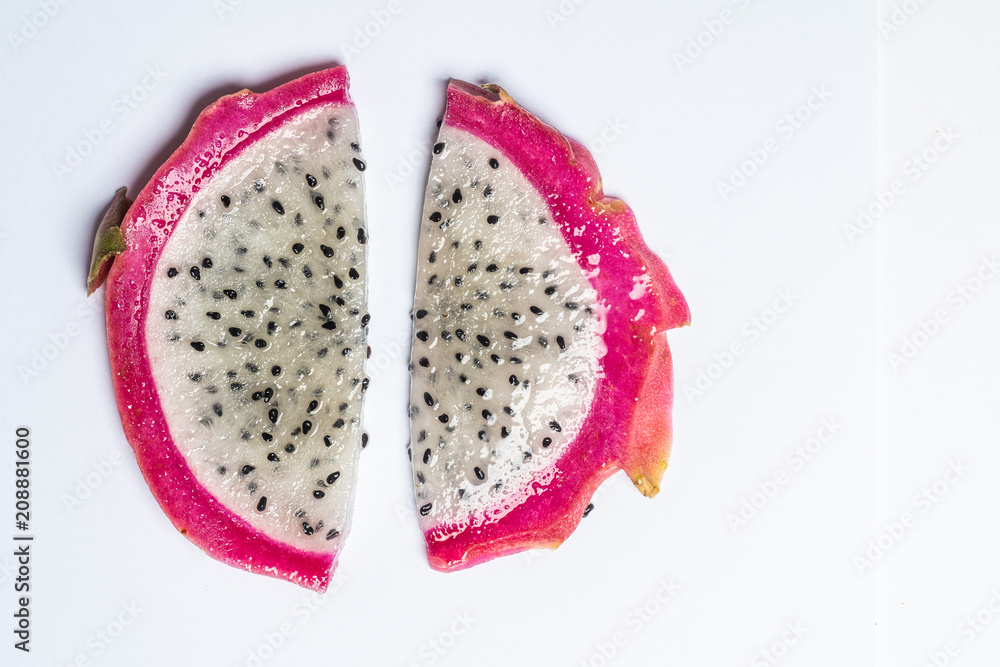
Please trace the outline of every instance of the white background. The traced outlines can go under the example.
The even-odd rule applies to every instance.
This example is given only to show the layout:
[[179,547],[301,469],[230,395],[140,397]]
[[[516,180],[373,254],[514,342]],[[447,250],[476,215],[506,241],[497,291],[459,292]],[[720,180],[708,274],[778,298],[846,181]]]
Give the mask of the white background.
[[[0,541],[13,544],[13,429],[27,424],[33,439],[32,653],[12,650],[14,558],[0,545],[0,662],[5,665],[573,665],[924,665],[930,654],[951,664],[980,665],[1000,651],[1000,619],[969,636],[958,627],[1000,591],[997,472],[997,287],[989,281],[960,309],[952,293],[1000,250],[996,221],[998,8],[975,0],[892,3],[749,0],[659,4],[584,2],[429,3],[343,2],[186,1],[139,8],[135,3],[6,2],[0,25],[2,201],[0,264],[4,282],[0,414]],[[323,596],[219,564],[195,549],[170,526],[146,488],[122,434],[108,368],[101,293],[86,301],[84,283],[94,227],[119,184],[136,192],[185,135],[197,112],[220,95],[246,87],[260,91],[314,68],[345,62],[349,65],[367,163],[373,357],[365,417],[372,440],[362,459],[354,526],[330,591]],[[659,497],[647,501],[619,474],[598,491],[593,512],[558,551],[515,555],[455,574],[430,571],[416,522],[406,455],[406,363],[416,232],[429,151],[448,76],[499,83],[528,109],[593,149],[608,192],[631,204],[649,245],[664,257],[691,306],[694,325],[670,335],[676,365],[675,450]],[[898,179],[904,187],[873,224],[862,230],[855,219]],[[802,466],[793,453],[817,435],[824,419],[837,430]],[[958,135],[924,172],[913,178],[911,156]],[[931,337],[913,336],[941,308],[947,317]],[[67,153],[97,137],[100,141],[67,172]],[[753,173],[725,197],[718,189],[737,169]],[[775,149],[759,167],[746,162],[766,145]],[[775,319],[770,310],[783,293],[792,305]],[[907,341],[915,346],[905,364],[892,360]],[[964,471],[954,484],[942,481],[951,466]],[[741,356],[725,358],[732,343],[743,344]],[[793,133],[782,118],[799,112]],[[915,497],[927,486],[935,502]]]

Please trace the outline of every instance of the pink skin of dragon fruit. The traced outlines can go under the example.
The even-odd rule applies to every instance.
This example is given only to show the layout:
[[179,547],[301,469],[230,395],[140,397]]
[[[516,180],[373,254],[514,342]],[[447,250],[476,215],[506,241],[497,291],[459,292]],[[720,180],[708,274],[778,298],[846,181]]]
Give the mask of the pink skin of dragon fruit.
[[[565,251],[584,272],[596,296],[592,308],[603,313],[603,355],[596,362],[592,397],[580,408],[586,412],[571,441],[544,467],[544,476],[519,481],[507,504],[487,497],[479,506],[463,507],[455,498],[464,498],[471,487],[464,478],[435,494],[425,491],[435,460],[453,446],[448,438],[456,432],[442,434],[437,450],[428,437],[426,424],[438,426],[431,417],[454,425],[461,410],[432,416],[414,426],[412,456],[421,522],[431,567],[445,572],[469,567],[497,557],[531,548],[554,548],[568,538],[583,516],[598,485],[615,472],[623,469],[642,494],[655,496],[660,485],[672,442],[672,361],[666,338],[668,329],[687,325],[691,321],[688,306],[662,261],[645,245],[631,210],[621,201],[604,196],[600,174],[588,151],[520,107],[498,86],[479,87],[453,80],[447,90],[447,106],[433,160],[422,237],[434,238],[422,247],[420,259],[433,247],[426,273],[443,269],[449,240],[459,238],[463,249],[475,238],[475,252],[481,252],[494,230],[513,217],[501,208],[487,218],[481,210],[475,214],[484,220],[471,236],[451,231],[471,223],[461,217],[462,205],[505,196],[489,181],[507,162],[517,170],[512,179],[525,179],[548,211],[538,222],[552,221],[565,245]],[[422,357],[428,347],[455,343],[451,328],[438,340],[428,320],[437,316],[436,326],[449,327],[449,318],[466,317],[435,300],[418,265],[411,417],[420,420],[427,409],[441,411],[432,383],[453,370]],[[470,175],[450,202],[448,196],[455,186],[433,171],[453,145],[446,145],[445,136],[479,146],[461,155]],[[496,435],[494,407],[482,411],[487,420],[478,433],[485,447],[508,446],[513,439],[514,425]],[[458,275],[455,284],[480,275],[482,264],[474,256],[454,260]],[[468,394],[454,404],[466,403],[465,413],[477,416],[480,405],[470,390],[476,386],[475,369],[467,371],[460,378],[469,386]],[[524,462],[552,454],[551,437],[525,451]],[[502,350],[495,335],[482,337],[482,367],[491,367],[485,354]],[[481,463],[467,477],[474,486],[478,480],[493,480]],[[566,434],[528,429],[533,443],[546,433],[553,436]],[[494,498],[508,492],[503,478],[494,488]],[[474,435],[466,440],[468,451],[483,445]],[[525,334],[506,333],[516,343],[524,342]],[[437,503],[446,503],[449,509],[437,516]],[[523,382],[511,374],[510,383],[523,387]],[[528,302],[513,309],[528,314]],[[493,357],[496,364],[505,361],[501,352]],[[453,458],[449,466],[461,465],[463,458]],[[519,278],[513,264],[507,274]],[[466,347],[477,347],[470,334]]]
[[[319,123],[313,142],[316,146],[328,147],[336,142],[351,142],[351,149],[343,146],[346,156],[337,162],[343,165],[345,178],[352,180],[360,198],[360,172],[365,166],[358,156],[352,160],[352,150],[357,153],[356,133],[352,138],[340,138],[346,126],[350,132],[356,132],[356,122],[352,104],[348,95],[348,74],[343,66],[307,75],[265,93],[257,94],[246,90],[221,98],[200,114],[186,140],[157,171],[129,208],[125,201],[127,209],[117,237],[124,240],[123,246],[115,248],[110,254],[117,254],[109,270],[104,260],[95,264],[90,289],[95,289],[107,273],[106,314],[109,346],[114,385],[125,434],[134,451],[140,469],[159,504],[176,528],[190,540],[214,558],[239,568],[287,580],[310,589],[325,591],[337,561],[341,542],[347,531],[346,518],[343,525],[332,526],[291,519],[287,522],[294,529],[286,541],[254,523],[256,515],[270,511],[277,499],[248,495],[249,508],[244,511],[235,509],[206,487],[203,473],[196,473],[190,456],[182,453],[164,406],[168,396],[161,392],[168,362],[161,362],[158,373],[150,343],[159,341],[151,337],[156,322],[163,322],[164,327],[178,325],[201,318],[209,325],[216,326],[201,313],[167,310],[165,319],[162,311],[150,312],[155,300],[151,294],[151,283],[156,279],[176,285],[183,279],[193,286],[206,284],[192,282],[186,266],[168,271],[169,261],[164,259],[173,238],[179,235],[179,221],[195,219],[196,214],[204,217],[205,213],[192,208],[210,205],[223,212],[214,215],[218,220],[252,204],[255,188],[241,186],[238,177],[231,197],[215,194],[206,205],[205,199],[216,178],[240,160],[254,160],[262,174],[271,174],[275,179],[293,176],[306,197],[303,209],[307,227],[312,219],[320,220],[323,215],[331,215],[317,190],[333,180],[324,181],[317,169],[314,176],[299,170],[299,153],[283,165],[274,165],[274,158],[267,155],[267,142],[290,131],[301,132],[303,137],[313,137],[303,129],[310,122]],[[219,466],[220,475],[227,474],[252,491],[269,482],[265,477],[258,480],[252,476],[264,473],[267,463],[262,459],[227,472],[224,466]],[[311,274],[323,259],[318,248],[334,253],[326,245],[318,246],[308,247],[302,252],[302,244],[297,244],[287,254],[290,259],[283,266],[300,267],[295,262],[306,256],[313,257],[314,269],[302,268],[313,281]],[[305,433],[313,429],[312,435],[322,438],[322,428],[333,434],[332,418],[320,420],[325,414],[317,414],[315,430],[309,420],[295,428],[302,442],[297,445],[302,452],[317,445],[305,443]],[[356,267],[361,267],[366,231],[360,227],[346,235],[342,226],[338,238],[347,237],[341,243],[350,241]],[[307,481],[321,485],[314,491],[304,490],[309,502],[321,502],[313,499],[332,494],[341,473],[324,473],[319,482]],[[349,435],[345,458],[347,467],[354,466],[350,459],[360,447],[355,444],[363,442],[357,419],[351,419],[349,424],[339,431]],[[237,262],[219,251],[213,269],[207,257],[201,267],[191,266],[191,277],[200,271],[207,282],[209,273],[230,270],[222,264]],[[337,332],[348,330],[360,339],[368,315],[361,318],[356,311],[350,318],[345,314]],[[263,207],[276,219],[286,225],[295,211],[286,199],[285,206],[289,208],[287,216],[276,199]],[[236,391],[242,381],[272,380],[270,374],[248,362],[247,367],[258,375],[222,388],[222,392]],[[291,191],[291,186],[272,183],[262,176],[257,182],[256,190],[263,190],[263,195],[276,197],[280,194],[267,195],[269,187],[276,193]],[[286,461],[293,457],[293,443],[276,442],[285,449],[275,449],[268,460],[278,460],[279,454]],[[360,395],[367,386],[367,379],[361,387],[354,387],[352,407],[360,415]],[[251,403],[249,393],[241,400],[243,405],[263,406],[258,390]],[[227,298],[221,298],[219,310],[238,297],[235,290],[225,290]],[[262,425],[254,432],[245,434],[246,440],[260,443]],[[211,425],[213,418],[222,421],[222,405],[216,403],[217,419],[210,414],[206,422]],[[238,236],[243,232],[230,232],[219,223],[219,239],[228,234]],[[318,413],[321,400],[312,400],[308,412]],[[237,324],[246,329],[254,325],[250,319],[241,319]],[[329,114],[339,114],[340,126],[331,118],[329,127],[325,122]],[[230,350],[241,345],[233,333],[229,345]],[[246,298],[253,288],[251,284],[245,292],[241,289],[239,299]],[[260,271],[266,270],[257,255],[254,265]],[[355,299],[363,308],[363,286]],[[102,232],[98,239],[98,247],[110,237]],[[264,346],[271,345],[262,331],[256,341],[264,340]],[[293,282],[281,294],[290,294],[296,290]],[[187,354],[193,354],[186,341],[180,341]],[[282,405],[283,411],[291,410],[292,404],[287,401]],[[342,266],[343,279],[347,280],[348,267]],[[317,312],[317,325],[323,319],[330,321]],[[361,224],[363,214],[355,218],[355,224]],[[202,354],[213,354],[214,346],[209,342],[210,350]],[[356,268],[350,268],[353,277],[358,275]],[[230,332],[240,332],[240,328],[230,327]],[[272,263],[265,255],[268,271]],[[191,342],[192,347],[200,344],[204,350],[204,343]],[[247,253],[244,246],[234,251]],[[330,307],[320,306],[327,315]],[[236,271],[251,270],[239,266]],[[333,179],[339,178],[339,172],[334,172]],[[115,247],[110,241],[102,245]],[[259,157],[254,151],[265,151]],[[253,220],[250,225],[262,226]],[[336,253],[345,252],[337,246]],[[264,419],[263,425],[272,428]],[[324,178],[331,178],[324,170]],[[252,344],[246,348],[254,352]],[[270,334],[275,328],[272,321]],[[325,241],[332,246],[335,241]],[[318,449],[324,449],[321,441]]]

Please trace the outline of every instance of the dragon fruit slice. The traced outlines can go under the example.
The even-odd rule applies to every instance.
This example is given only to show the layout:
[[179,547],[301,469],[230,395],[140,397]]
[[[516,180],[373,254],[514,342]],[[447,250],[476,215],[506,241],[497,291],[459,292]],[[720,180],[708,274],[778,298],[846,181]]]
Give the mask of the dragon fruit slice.
[[574,531],[599,483],[621,468],[645,496],[656,495],[671,444],[672,364],[665,331],[689,323],[689,309],[665,266],[645,245],[629,207],[603,195],[599,172],[588,151],[518,106],[501,88],[452,81],[447,90],[447,107],[433,155],[420,232],[415,296],[411,389],[411,454],[417,503],[431,566],[442,571],[464,568],[495,557],[534,547],[555,548]]
[[343,67],[313,73],[259,95],[245,90],[221,99],[202,112],[186,140],[158,171],[129,208],[122,189],[100,229],[88,289],[94,291],[106,274],[107,327],[114,384],[125,433],[154,496],[177,529],[210,555],[234,566],[284,579],[320,591],[326,588],[349,528],[358,455],[367,440],[360,424],[366,352],[366,230],[357,117],[348,95],[348,73]]

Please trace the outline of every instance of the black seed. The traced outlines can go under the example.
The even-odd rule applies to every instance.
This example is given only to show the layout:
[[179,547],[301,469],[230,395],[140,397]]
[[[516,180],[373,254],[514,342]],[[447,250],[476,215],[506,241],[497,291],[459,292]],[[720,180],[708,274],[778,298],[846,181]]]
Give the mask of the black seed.
[[330,435],[325,435],[324,438],[324,443],[327,447],[331,447],[333,443],[333,441]]
[[496,170],[499,166],[499,161],[495,158],[490,158],[489,163],[490,167]]
[[438,420],[442,423],[447,423],[449,420],[449,416],[446,414],[442,414],[438,416]]
[[544,311],[538,307],[533,305],[529,309],[533,314],[538,315],[542,315]]
[[295,450],[295,445],[291,443],[289,443],[285,445],[284,450],[288,453],[293,453]]
[[426,449],[423,455],[423,463],[425,464],[429,464],[432,457],[432,451],[430,448]]
[[330,258],[334,256],[334,250],[328,246],[320,244],[320,248],[322,252],[325,257]]
[[281,289],[285,289],[286,287],[286,282],[283,280],[278,279],[280,280],[276,280],[274,284],[276,288]]
[[488,436],[486,430],[482,430],[478,432],[478,436],[481,441],[487,442],[488,440]]
[[319,405],[318,401],[314,400],[309,403],[309,404],[307,408],[307,412],[311,413],[315,411],[318,407]]
[[331,310],[328,305],[323,304],[319,304],[319,308],[324,317],[329,317],[331,312]]
[[242,334],[242,330],[236,327],[230,327],[228,331],[229,331],[230,335],[234,337],[238,337]]
[[229,196],[223,195],[222,195],[220,199],[224,207],[228,208],[231,204],[231,200]]
[[267,347],[268,343],[265,339],[264,339],[259,338],[254,341],[255,346],[260,349]]
[[266,442],[271,442],[273,439],[273,435],[269,434],[271,433],[262,432],[261,435],[262,439]]
[[484,419],[490,420],[493,416],[493,415],[489,410],[485,409],[484,409],[481,414]]
[[244,465],[240,470],[240,474],[244,476],[255,470],[255,467],[251,465]]
[[504,406],[503,411],[509,416],[514,416],[514,412],[512,408],[509,406]]
[[190,269],[190,274],[194,279],[199,280],[200,280],[200,269],[196,266],[192,266]]
[[591,512],[594,508],[594,504],[590,502],[583,513],[583,517],[586,518]]
[[434,145],[433,149],[433,153],[436,154],[440,154],[445,146],[444,142],[439,142]]
[[522,267],[522,268],[518,270],[521,275],[526,275],[532,272],[534,268],[530,267]]
[[262,396],[262,392],[256,391],[258,392],[254,392],[251,396],[252,401],[256,401],[260,400]]
[[540,345],[544,348],[548,348],[548,343],[547,339],[543,336],[539,336],[537,340]]
[[295,243],[292,247],[293,253],[297,254],[301,253],[305,246],[301,243]]
[[367,326],[367,325],[370,321],[370,314],[365,314],[361,319],[361,323],[363,326]]
[[520,382],[517,377],[517,376],[512,374],[509,378],[509,381],[512,386],[517,386],[521,383]]
[[314,534],[314,529],[306,522],[302,522],[303,532],[308,536]]
[[264,187],[264,183],[260,179],[256,179],[254,183],[255,190],[260,191],[262,191]]
[[362,433],[362,437],[361,441],[362,445],[362,448],[366,448],[368,444],[369,437],[367,433]]
[[547,447],[551,445],[552,441],[553,440],[549,437],[545,437],[542,441],[542,445],[543,447]]
[[301,428],[302,428],[302,432],[304,435],[309,433],[312,427],[312,422],[307,420],[303,422]]
[[325,493],[321,490],[318,489],[313,491],[313,494],[314,498],[318,499],[322,499],[325,495]]
[[485,347],[489,347],[491,342],[487,336],[481,334],[477,335],[477,339],[480,344]]
[[429,361],[426,357],[422,357],[418,362],[421,367],[429,367]]
[[568,309],[571,310],[576,310],[578,309],[578,305],[576,303],[572,302],[568,302],[563,305]]
[[496,354],[492,354],[490,357],[493,362],[499,364],[501,360],[500,361],[500,357]]
[[498,266],[495,264],[491,264],[486,267],[486,271],[489,272],[495,272],[498,270]]
[[361,386],[361,392],[364,393],[366,392],[370,384],[370,378],[366,378],[362,381]]
[[268,412],[268,416],[269,420],[273,423],[277,422],[279,415],[279,411],[275,408],[271,408]]
[[491,215],[487,217],[487,222],[492,225],[497,224],[499,221],[499,217],[495,215]]
[[425,310],[421,309],[417,311],[415,315],[417,319],[421,319],[427,315],[427,311]]
[[216,402],[213,406],[213,410],[217,416],[221,417],[223,413],[223,410],[221,404],[217,403]]
[[343,288],[344,284],[342,280],[339,276],[334,275],[334,281],[336,288],[340,289]]
[[334,429],[335,428],[341,428],[345,425],[345,421],[341,418],[338,418],[333,424]]
[[350,278],[354,280],[358,280],[360,276],[358,272],[355,268],[352,267],[349,271],[348,273]]
[[271,367],[271,372],[273,376],[279,376],[281,372],[281,368],[279,365],[275,365]]
[[462,282],[462,278],[460,276],[456,276],[454,280],[455,285],[457,286],[461,286]]
[[336,471],[327,476],[326,481],[327,485],[331,485],[338,480],[340,476],[340,472]]
[[468,378],[463,374],[459,374],[459,380],[464,384],[468,384],[469,382]]
[[197,351],[204,351],[205,349],[205,345],[203,342],[197,341],[193,341],[195,342],[191,342],[191,347]]
[[429,219],[433,222],[440,222],[442,218],[442,214],[438,211],[434,211],[429,217]]
[[414,335],[420,340],[424,342],[428,340],[429,336],[427,332],[425,331],[419,331]]
[[306,265],[304,265],[302,270],[305,277],[307,278],[311,278],[313,274],[311,269]]
[[429,277],[428,284],[434,284],[437,278],[437,274],[433,274],[430,278]]
[[164,315],[166,319],[170,320],[173,319],[175,320],[179,318],[178,317],[175,311],[171,310],[167,310]]
[[336,234],[337,240],[342,239],[346,236],[346,231],[344,227],[340,226],[337,230]]
[[178,274],[178,270],[176,268],[172,267],[168,269],[167,274],[169,278],[173,278],[174,277]]
[[356,167],[359,171],[364,171],[366,168],[366,164],[361,160],[357,158],[353,158],[353,162]]
[[265,265],[269,268],[273,266],[271,258],[269,256],[265,256],[262,258]]
[[550,296],[556,292],[556,287],[554,286],[548,286],[544,291],[545,294]]
[[493,190],[491,186],[488,185],[484,188],[483,193],[484,197],[489,198],[493,195]]
[[514,333],[510,331],[505,331],[504,334],[505,337],[511,340],[517,340],[518,336]]
[[357,234],[357,239],[360,244],[365,244],[367,241],[367,236],[364,228],[359,228]]
[[432,507],[432,503],[428,503],[420,507],[420,512],[422,516],[426,516],[431,511]]
[[566,345],[563,336],[559,335],[561,336],[557,336],[556,341],[560,349],[565,349]]
[[434,402],[434,398],[427,392],[424,392],[423,399],[424,397],[425,403],[429,406],[433,406],[435,401]]
[[456,188],[452,195],[452,201],[457,204],[462,201],[462,194],[460,189]]
[[549,425],[551,429],[557,432],[561,432],[561,426],[557,421],[553,420],[549,422]]
[[235,300],[238,296],[236,291],[231,289],[224,289],[223,292],[230,300]]
[[267,500],[266,496],[262,496],[258,502],[256,507],[257,511],[262,512],[266,510]]
[[273,208],[279,215],[283,215],[285,211],[281,203],[275,200],[271,202]]
[[337,326],[336,322],[332,321],[327,321],[329,322],[325,322],[320,326],[323,328],[327,330],[334,330],[338,327]]
[[347,356],[352,352],[352,348],[348,347],[344,347],[342,351],[342,356]]
[[476,388],[476,392],[480,397],[484,397],[487,391],[487,389],[483,387]]
[[255,364],[249,362],[245,364],[245,368],[252,373],[257,373],[259,369]]
[[474,468],[474,472],[476,476],[479,480],[484,480],[486,476],[484,472],[481,468],[477,466],[477,467]]
[[273,396],[274,392],[272,388],[269,387],[264,390],[263,395],[265,402],[269,402]]
[[306,174],[306,178],[305,176],[307,182],[310,187],[315,187],[318,183],[317,179],[313,176],[309,174]]
[[504,426],[505,427],[501,427],[501,437],[504,438],[508,437],[510,433],[510,431]]
[[325,205],[324,198],[320,195],[316,195],[313,199],[316,206],[321,210],[325,210]]
[[267,460],[273,462],[278,462],[281,460],[280,459],[276,453],[272,452],[267,455]]

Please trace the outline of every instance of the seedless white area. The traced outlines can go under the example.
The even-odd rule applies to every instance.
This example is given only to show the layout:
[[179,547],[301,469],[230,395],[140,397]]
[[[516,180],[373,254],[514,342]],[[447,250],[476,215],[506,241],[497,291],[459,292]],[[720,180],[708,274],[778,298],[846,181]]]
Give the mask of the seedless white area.
[[365,348],[365,251],[364,206],[356,119],[350,107],[338,106],[310,111],[232,160],[195,196],[165,246],[153,280],[146,326],[147,344],[156,387],[173,440],[201,484],[238,515],[272,538],[313,550],[334,551],[347,532],[361,435],[361,402]]

